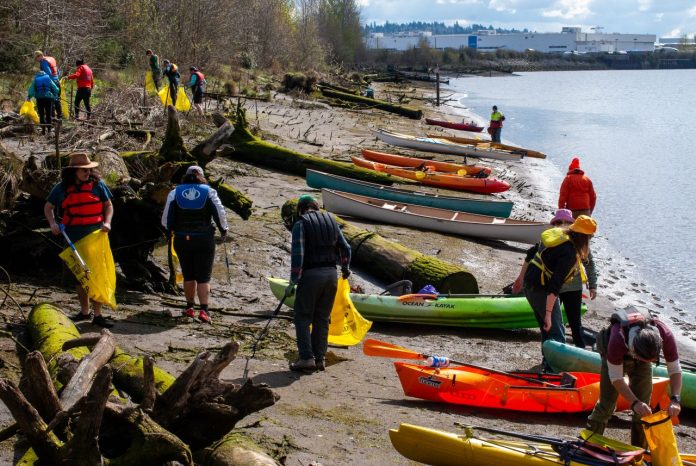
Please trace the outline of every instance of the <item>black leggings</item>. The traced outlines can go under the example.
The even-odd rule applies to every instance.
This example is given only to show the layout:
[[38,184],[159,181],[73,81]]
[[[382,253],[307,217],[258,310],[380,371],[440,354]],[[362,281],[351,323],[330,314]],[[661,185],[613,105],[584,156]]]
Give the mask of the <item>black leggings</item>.
[[563,292],[559,295],[560,300],[563,305],[571,331],[574,345],[581,348],[585,348],[585,343],[583,337],[583,333],[581,320],[582,290]]
[[90,102],[91,92],[91,88],[82,87],[84,88],[78,88],[76,93],[74,105],[74,115],[77,120],[79,113],[80,102],[84,102],[85,107],[88,119],[91,115],[91,109]]
[[42,132],[50,131],[52,122],[52,116],[53,106],[55,101],[51,98],[37,98],[37,110],[39,115]]

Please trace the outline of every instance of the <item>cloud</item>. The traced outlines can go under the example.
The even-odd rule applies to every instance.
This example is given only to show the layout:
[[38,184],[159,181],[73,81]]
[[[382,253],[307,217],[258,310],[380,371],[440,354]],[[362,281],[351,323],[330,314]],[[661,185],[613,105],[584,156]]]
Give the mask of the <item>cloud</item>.
[[652,5],[652,0],[638,0],[638,11],[644,12],[650,10],[650,9]]
[[696,16],[696,5],[693,5],[688,11],[689,16]]
[[514,14],[518,11],[514,8],[515,0],[490,0],[489,3],[488,8],[492,9],[499,12],[505,12]]
[[542,10],[542,16],[552,18],[572,19],[588,17],[594,13],[590,10],[590,5],[594,0],[558,0],[548,9]]

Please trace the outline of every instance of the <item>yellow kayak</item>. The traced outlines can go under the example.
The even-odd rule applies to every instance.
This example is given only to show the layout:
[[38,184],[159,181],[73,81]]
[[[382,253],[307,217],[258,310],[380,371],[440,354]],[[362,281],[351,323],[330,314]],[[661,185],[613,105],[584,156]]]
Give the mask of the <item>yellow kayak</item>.
[[392,444],[399,453],[410,460],[436,466],[538,466],[561,465],[580,466],[583,464],[572,461],[567,464],[552,448],[549,444],[520,441],[508,441],[493,439],[484,439],[477,436],[468,436],[463,433],[461,435],[409,424],[401,424],[399,429],[391,429],[389,433]]
[[[581,466],[587,463],[573,461],[565,462],[549,443],[527,440],[515,440],[485,439],[474,433],[475,428],[467,427],[459,434],[402,423],[398,429],[391,429],[389,433],[392,444],[399,453],[408,459],[433,466],[527,466],[558,465]],[[611,448],[619,452],[634,452],[637,447],[584,430],[579,436],[590,444]],[[692,465],[696,455],[680,454],[684,465]],[[650,457],[647,453],[642,458],[649,461]]]

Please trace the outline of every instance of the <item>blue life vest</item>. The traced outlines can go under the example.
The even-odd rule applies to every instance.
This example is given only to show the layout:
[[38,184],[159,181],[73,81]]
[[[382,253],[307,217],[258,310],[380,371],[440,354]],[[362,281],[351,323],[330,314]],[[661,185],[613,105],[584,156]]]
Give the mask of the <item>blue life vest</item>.
[[212,225],[212,208],[208,202],[210,187],[204,184],[183,184],[175,187],[175,204],[170,207],[175,209],[173,230],[178,234],[192,234],[213,233],[214,229]]
[[34,90],[36,98],[49,98],[54,99],[55,97],[52,87],[52,81],[50,77],[44,73],[40,75],[37,73],[34,80]]

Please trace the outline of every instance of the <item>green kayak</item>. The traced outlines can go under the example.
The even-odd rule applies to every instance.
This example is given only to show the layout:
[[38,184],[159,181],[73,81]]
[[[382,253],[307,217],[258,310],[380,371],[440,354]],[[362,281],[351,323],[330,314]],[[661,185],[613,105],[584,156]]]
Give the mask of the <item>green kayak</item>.
[[[591,372],[599,373],[601,366],[601,359],[598,353],[554,341],[549,340],[544,342],[542,350],[546,360],[556,372],[567,371]],[[682,373],[683,385],[681,395],[682,398],[681,403],[683,407],[692,408],[696,408],[696,373],[692,370],[687,370],[682,367]],[[663,364],[659,366],[653,366],[653,377],[668,377],[666,366]]]
[[[459,295],[451,296],[441,295],[434,299],[425,295],[389,296],[350,293],[351,300],[362,316],[373,321],[464,327],[507,329],[538,328],[538,324],[526,299],[520,296],[494,295]],[[283,297],[288,281],[283,279],[268,278],[273,293],[279,300]],[[294,295],[285,300],[285,305],[292,308],[294,304]],[[582,312],[586,311],[584,305]]]

